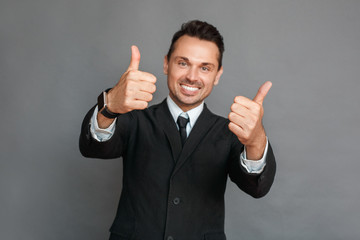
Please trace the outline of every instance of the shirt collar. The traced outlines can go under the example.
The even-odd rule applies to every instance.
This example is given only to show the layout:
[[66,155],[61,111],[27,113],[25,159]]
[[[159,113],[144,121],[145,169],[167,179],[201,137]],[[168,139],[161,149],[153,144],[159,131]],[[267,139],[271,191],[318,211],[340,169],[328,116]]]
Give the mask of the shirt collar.
[[[188,114],[189,118],[189,123],[191,128],[194,126],[199,116],[203,110],[204,106],[204,101],[202,101],[202,103],[198,106],[186,112]],[[167,103],[171,114],[175,122],[177,121],[178,116],[182,113],[183,113],[182,109],[178,106],[176,104],[171,98],[170,96],[167,96]]]

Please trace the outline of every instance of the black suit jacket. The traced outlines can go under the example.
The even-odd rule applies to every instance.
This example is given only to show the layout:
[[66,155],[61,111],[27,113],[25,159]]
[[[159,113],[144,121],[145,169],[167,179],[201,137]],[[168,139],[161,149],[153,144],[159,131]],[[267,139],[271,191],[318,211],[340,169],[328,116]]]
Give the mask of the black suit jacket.
[[115,132],[112,138],[105,142],[98,142],[91,137],[89,126],[90,119],[93,113],[93,108],[89,111],[83,122],[80,140],[80,151],[86,157],[109,159],[123,156],[123,187],[117,212],[115,219],[110,230],[114,239],[158,240],[162,239],[193,240],[208,239],[213,240],[226,239],[224,232],[224,195],[228,174],[233,182],[242,190],[256,198],[264,196],[269,190],[273,182],[275,171],[275,158],[269,144],[265,170],[260,174],[249,174],[241,166],[239,161],[243,146],[228,128],[228,120],[210,112],[206,106],[194,126],[183,148],[178,130],[168,108],[166,101],[141,111],[133,111],[122,115],[117,119]]

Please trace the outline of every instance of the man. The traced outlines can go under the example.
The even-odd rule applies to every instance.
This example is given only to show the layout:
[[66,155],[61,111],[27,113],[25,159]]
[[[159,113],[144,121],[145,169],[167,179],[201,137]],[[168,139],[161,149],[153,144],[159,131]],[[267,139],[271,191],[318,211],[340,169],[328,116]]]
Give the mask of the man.
[[224,48],[222,37],[215,27],[205,22],[195,20],[182,25],[181,29],[174,35],[168,54],[164,57],[164,72],[167,76],[169,95],[162,103],[147,108],[156,89],[155,85],[156,79],[154,75],[139,70],[140,53],[137,47],[133,45],[130,65],[114,88],[99,96],[97,105],[89,111],[84,120],[80,140],[80,150],[85,157],[112,158],[123,157],[123,187],[116,216],[111,229],[111,240],[125,239],[174,240],[226,239],[224,232],[224,194],[228,175],[245,192],[256,198],[264,196],[270,190],[275,174],[275,159],[261,122],[263,114],[262,103],[271,86],[271,82],[266,82],[260,89],[253,100],[240,96],[235,97],[228,120],[211,113],[204,103],[204,99],[211,93],[213,86],[217,85],[223,72],[222,59]]

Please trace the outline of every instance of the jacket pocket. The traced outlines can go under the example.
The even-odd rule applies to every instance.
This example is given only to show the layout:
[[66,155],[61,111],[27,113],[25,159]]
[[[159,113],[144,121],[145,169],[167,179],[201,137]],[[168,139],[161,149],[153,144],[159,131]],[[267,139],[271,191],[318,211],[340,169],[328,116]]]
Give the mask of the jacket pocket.
[[224,232],[218,232],[214,233],[206,233],[204,239],[205,240],[226,240],[226,236],[225,236]]

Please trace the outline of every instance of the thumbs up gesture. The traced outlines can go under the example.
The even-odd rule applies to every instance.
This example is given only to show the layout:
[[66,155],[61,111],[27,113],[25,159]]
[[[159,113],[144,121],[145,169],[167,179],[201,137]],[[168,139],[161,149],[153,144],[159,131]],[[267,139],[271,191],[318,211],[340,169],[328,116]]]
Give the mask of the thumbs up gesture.
[[230,132],[231,130],[246,147],[247,159],[256,160],[261,159],[266,145],[266,136],[264,128],[262,124],[262,119],[264,111],[263,107],[263,103],[264,99],[271,87],[272,83],[268,81],[263,84],[259,89],[256,95],[253,100],[247,98],[242,96],[236,96],[233,103],[231,107],[231,111],[228,116],[230,121],[229,126]]
[[155,81],[156,83],[156,77],[152,74],[145,72],[139,71],[140,58],[141,58],[140,52],[137,46],[131,46],[131,60],[128,68],[122,76],[116,86],[109,91],[107,95],[107,102],[109,110],[115,113],[126,113],[138,109],[138,110],[147,108],[148,104],[153,98],[153,94],[156,90]]

